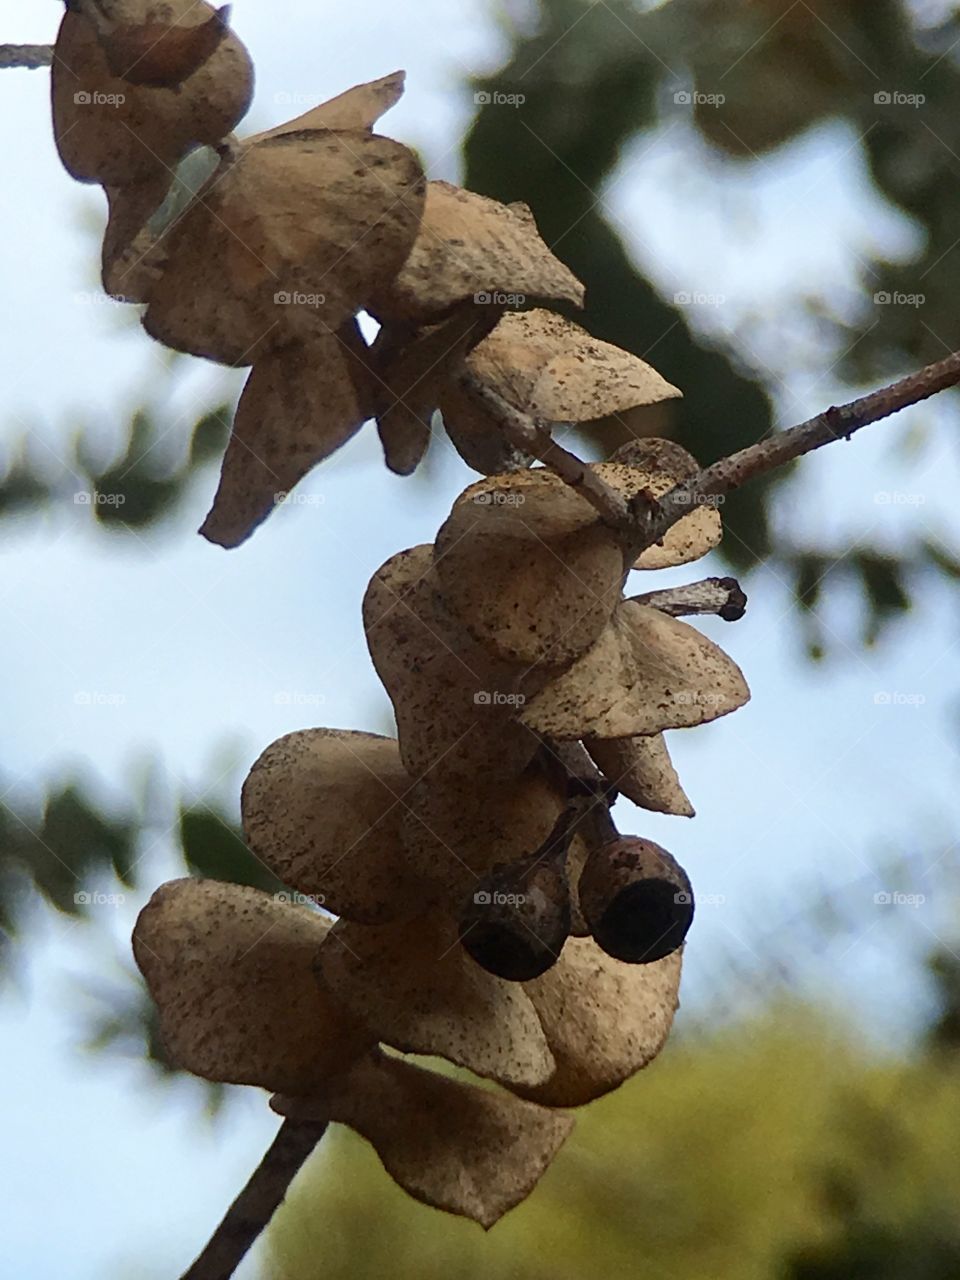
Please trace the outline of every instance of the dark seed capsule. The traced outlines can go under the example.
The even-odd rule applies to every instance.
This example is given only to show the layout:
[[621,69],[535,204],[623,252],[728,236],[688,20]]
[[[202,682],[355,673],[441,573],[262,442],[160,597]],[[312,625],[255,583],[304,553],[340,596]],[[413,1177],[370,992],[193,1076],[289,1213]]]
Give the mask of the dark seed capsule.
[[528,981],[547,971],[557,960],[570,929],[569,893],[563,871],[546,861],[531,866],[523,864],[495,872],[482,880],[462,911],[459,929],[461,943],[470,956],[485,970],[507,980]]
[[638,837],[626,836],[595,848],[586,863],[578,886],[581,909],[598,945],[614,958],[631,963],[649,963],[662,959],[679,948],[685,939],[694,915],[694,898],[688,877],[672,855],[655,843]]

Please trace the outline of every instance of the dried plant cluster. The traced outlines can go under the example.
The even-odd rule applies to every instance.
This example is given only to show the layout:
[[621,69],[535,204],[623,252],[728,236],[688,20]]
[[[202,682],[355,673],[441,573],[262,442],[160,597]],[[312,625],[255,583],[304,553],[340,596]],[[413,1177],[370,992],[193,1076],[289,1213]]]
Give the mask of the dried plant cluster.
[[[402,73],[356,87],[286,123],[240,141],[232,135],[253,93],[251,60],[220,9],[184,0],[70,0],[53,55],[53,121],[61,158],[76,179],[103,184],[110,208],[102,255],[104,288],[140,306],[150,335],[177,350],[250,369],[203,534],[227,547],[241,543],[308,471],[375,419],[388,467],[407,475],[424,457],[436,413],[456,450],[481,477],[457,498],[434,543],[399,552],[373,575],[362,608],[370,655],[396,711],[397,739],[327,727],[291,733],[264,750],[243,787],[243,825],[250,848],[292,891],[276,896],[233,884],[187,878],[161,886],[139,918],[133,941],[173,1060],[204,1078],[270,1089],[274,1108],[304,1135],[334,1119],[368,1138],[397,1182],[418,1199],[490,1225],[529,1193],[567,1136],[573,1109],[617,1087],[656,1056],[670,1031],[694,896],[683,869],[656,843],[616,831],[609,807],[619,793],[651,812],[693,816],[663,736],[731,713],[750,696],[738,666],[680,615],[741,616],[745,598],[730,578],[626,598],[627,574],[694,562],[721,540],[716,495],[959,380],[957,355],[871,396],[825,414],[704,469],[674,442],[650,437],[656,408],[681,394],[639,358],[592,337],[555,308],[580,306],[584,289],[541,239],[531,213],[426,177],[415,154],[373,128],[402,93]],[[243,1205],[225,1223],[189,1276],[227,1275],[280,1198],[293,1168],[254,1211]],[[612,421],[631,439],[606,462],[586,466],[551,439],[554,426]],[[185,206],[174,199],[178,163],[204,145],[217,163]],[[481,1081],[410,1062],[408,1054],[444,1059]],[[356,321],[363,310],[380,323],[370,344]]]
[[[629,570],[682,564],[706,554],[721,538],[717,509],[699,506],[646,551],[602,520],[593,504],[509,441],[483,389],[539,423],[625,421],[680,394],[647,365],[540,305],[506,313],[499,297],[578,305],[584,290],[541,240],[530,212],[426,179],[412,151],[372,129],[402,92],[402,74],[357,87],[287,123],[239,142],[229,135],[250,102],[250,59],[220,13],[188,0],[159,5],[140,0],[115,6],[107,23],[70,10],[61,27],[53,73],[54,126],[62,159],[75,178],[104,184],[110,209],[103,251],[104,287],[142,305],[146,331],[175,349],[251,368],[204,533],[228,546],[242,541],[304,473],[376,417],[388,467],[410,473],[425,452],[435,409],[464,460],[485,475],[458,498],[435,543],[397,554],[374,575],[363,606],[370,653],[395,708],[399,740],[328,728],[289,734],[264,751],[243,788],[243,824],[250,847],[303,900],[296,903],[230,884],[186,879],[162,887],[142,914],[133,941],[174,1059],[207,1079],[264,1086],[284,1115],[348,1122],[373,1143],[390,1173],[417,1198],[490,1224],[530,1190],[568,1133],[574,1108],[619,1085],[660,1051],[676,1008],[681,945],[693,911],[689,882],[667,853],[646,840],[619,837],[607,811],[617,788],[646,809],[692,816],[662,735],[735,710],[749,695],[735,664],[690,625],[622,594]],[[662,495],[700,468],[670,441],[641,438],[592,471],[624,500]],[[216,147],[220,163],[179,216],[155,226],[178,162],[201,143]],[[503,1087],[496,1093],[413,1065],[389,1050],[441,1057]],[[356,324],[362,308],[382,326],[369,347]]]
[[[692,815],[664,743],[664,730],[699,724],[740,707],[749,694],[737,666],[693,627],[621,593],[635,556],[586,501],[544,469],[489,477],[460,496],[434,544],[399,553],[374,575],[363,606],[370,654],[395,707],[399,740],[348,730],[316,729],[291,733],[268,747],[243,786],[243,826],[251,850],[308,904],[321,902],[338,920],[252,889],[189,879],[165,885],[143,912],[134,939],[137,958],[157,1001],[165,1040],[177,1061],[209,1079],[261,1085],[278,1093],[275,1108],[298,1119],[341,1119],[371,1139],[394,1178],[420,1199],[489,1224],[529,1192],[570,1129],[566,1112],[618,1086],[655,1056],[666,1039],[677,1003],[681,946],[693,912],[690,884],[670,855],[648,840],[618,835],[607,808],[617,788],[648,810]],[[632,460],[600,465],[610,482],[636,491],[669,485],[690,460],[665,441],[632,445]],[[715,510],[700,509],[653,557],[656,563],[680,563],[706,552],[720,536]],[[504,1087],[497,1093],[428,1072],[377,1048],[442,1057]]]

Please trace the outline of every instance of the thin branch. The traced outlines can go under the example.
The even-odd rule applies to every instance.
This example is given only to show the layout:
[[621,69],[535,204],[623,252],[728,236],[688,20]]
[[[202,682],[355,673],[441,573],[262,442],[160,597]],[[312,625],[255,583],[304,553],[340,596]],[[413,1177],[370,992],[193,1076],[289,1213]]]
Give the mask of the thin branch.
[[602,480],[587,464],[552,440],[548,430],[469,372],[461,375],[461,384],[466,392],[482,402],[512,445],[543,462],[593,505],[606,523],[622,533],[636,554],[662,540],[669,529],[698,505],[715,505],[718,499],[754,478],[775,469],[807,453],[841,439],[847,439],[863,427],[928,398],[960,383],[960,351],[881,389],[840,406],[833,406],[807,421],[769,437],[711,465],[692,478],[674,487],[656,502],[643,492],[629,502]]
[[655,608],[674,617],[693,615],[715,614],[725,621],[736,621],[743,617],[746,609],[747,597],[737,581],[731,577],[712,577],[696,582],[630,597],[634,602]]
[[851,437],[853,432],[960,383],[960,352],[955,352],[946,358],[879,390],[840,406],[833,406],[812,418],[735,453],[706,468],[695,477],[671,490],[659,500],[659,509],[637,513],[646,524],[641,550],[661,540],[667,531],[694,507],[708,503],[755,478],[825,445]]
[[511,404],[491,387],[472,374],[466,373],[461,376],[461,384],[468,395],[480,401],[488,412],[496,419],[507,440],[516,448],[542,462],[591,503],[607,523],[619,528],[632,527],[633,518],[628,504],[620,494],[604,482],[588,465],[553,440],[547,429]]
[[26,45],[4,44],[0,47],[0,69],[18,68],[37,69],[50,66],[53,59],[53,46],[48,44],[44,45]]
[[292,1181],[323,1135],[327,1126],[325,1122],[304,1123],[286,1119],[261,1162],[229,1209],[207,1245],[180,1280],[230,1280],[242,1260],[284,1199]]

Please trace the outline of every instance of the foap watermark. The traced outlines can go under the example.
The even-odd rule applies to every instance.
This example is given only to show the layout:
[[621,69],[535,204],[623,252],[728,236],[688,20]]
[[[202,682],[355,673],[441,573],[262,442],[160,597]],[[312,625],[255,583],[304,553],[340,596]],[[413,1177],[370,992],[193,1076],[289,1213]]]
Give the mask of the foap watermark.
[[74,92],[73,99],[74,103],[79,106],[104,106],[119,107],[127,100],[123,93],[106,93],[99,91],[81,91]]
[[523,307],[526,302],[526,295],[521,293],[509,293],[495,290],[491,292],[481,291],[474,294],[474,304],[479,305],[491,305],[507,307]]
[[[727,903],[727,896],[722,894],[697,895],[695,906],[721,907]],[[694,897],[690,892],[679,891],[674,894],[674,902],[678,905],[694,905]]]
[[889,691],[876,691],[873,697],[874,705],[893,706],[909,706],[918,707],[926,704],[926,696],[920,693]]
[[273,102],[279,106],[309,106],[315,103],[315,95],[311,95],[299,93],[293,93],[286,91],[278,91],[273,96]]
[[85,690],[75,692],[73,696],[74,704],[80,706],[120,706],[125,704],[127,700],[125,694]]
[[508,93],[495,90],[488,91],[478,91],[474,93],[474,103],[478,106],[508,106],[516,108],[522,106],[526,100],[526,96],[521,93]]
[[921,93],[909,93],[898,90],[882,90],[874,93],[873,100],[875,105],[885,106],[889,105],[917,107],[924,106],[927,97]]
[[724,93],[706,93],[696,90],[678,90],[673,95],[673,100],[676,105],[687,106],[703,106],[720,107],[727,101]]
[[121,893],[106,893],[98,891],[81,890],[74,893],[73,898],[75,904],[79,906],[108,906],[117,907],[122,905],[125,901],[125,895]]
[[711,306],[716,307],[724,305],[726,299],[724,294],[699,291],[676,291],[673,296],[674,306]]
[[480,706],[505,706],[522,707],[526,700],[525,695],[517,693],[510,693],[495,691],[480,690],[475,693],[473,697],[474,704]]
[[273,895],[274,901],[281,903],[323,908],[326,901],[325,894],[306,894],[293,890],[283,890],[277,892]]
[[108,304],[112,305],[119,304],[125,304],[131,301],[122,295],[107,293],[101,290],[92,291],[77,291],[72,296],[72,301],[76,304],[94,306]]
[[478,890],[473,894],[473,902],[478,905],[496,905],[521,906],[525,904],[527,900],[525,894],[499,891]]
[[874,292],[873,301],[875,305],[907,306],[917,308],[925,305],[925,295],[921,293],[910,293],[899,291],[880,291]]
[[718,494],[694,494],[682,492],[676,495],[677,505],[683,505],[702,506],[718,508],[726,502],[726,495]]
[[924,505],[927,497],[923,493],[904,491],[878,491],[873,498],[874,503],[880,505],[905,506],[915,506]]
[[279,491],[274,494],[273,500],[275,506],[319,506],[325,503],[325,495],[313,493],[300,493],[284,491]]
[[273,300],[275,305],[296,306],[303,306],[316,308],[325,305],[326,299],[323,293],[304,292],[297,290],[279,290],[275,292]]
[[906,893],[899,891],[881,891],[873,894],[873,901],[875,905],[886,906],[907,906],[917,908],[926,902],[926,895],[919,893]]
[[275,693],[273,699],[274,705],[322,707],[325,703],[325,695],[321,693],[302,691],[283,690]]
[[122,507],[126,501],[126,495],[122,493],[113,493],[94,490],[84,490],[75,492],[73,499],[74,505],[105,506]]
[[708,708],[713,708],[724,703],[724,695],[707,691],[691,690],[689,691],[678,691],[674,696],[675,704],[682,706],[700,706]]
[[523,505],[525,501],[525,494],[508,491],[491,490],[476,494],[473,498],[473,502],[478,505],[491,506],[509,506],[518,507]]

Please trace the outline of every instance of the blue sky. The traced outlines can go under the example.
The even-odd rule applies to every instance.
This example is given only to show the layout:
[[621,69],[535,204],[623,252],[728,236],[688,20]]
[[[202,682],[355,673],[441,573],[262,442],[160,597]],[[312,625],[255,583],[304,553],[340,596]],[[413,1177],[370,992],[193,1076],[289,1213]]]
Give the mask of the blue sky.
[[[303,484],[316,502],[280,511],[240,550],[227,553],[195,536],[215,481],[211,472],[162,535],[122,540],[94,532],[86,509],[70,504],[41,521],[4,526],[0,552],[0,667],[6,674],[0,772],[18,793],[78,766],[107,795],[122,795],[136,759],[158,755],[172,784],[199,789],[219,773],[215,794],[234,798],[244,769],[274,737],[306,724],[381,728],[386,706],[364,646],[358,608],[369,575],[395,550],[431,539],[469,473],[442,444],[432,450],[427,481],[387,476],[371,428]],[[880,849],[914,850],[931,861],[949,851],[960,805],[955,795],[956,621],[954,604],[933,588],[921,594],[918,615],[870,654],[857,646],[855,601],[836,599],[824,619],[842,655],[823,669],[804,662],[786,585],[768,571],[754,577],[745,621],[703,624],[747,672],[754,700],[734,716],[671,740],[675,761],[699,815],[691,822],[623,811],[623,824],[660,840],[684,862],[704,900],[687,955],[690,992],[709,990],[720,952],[738,952],[823,884],[868,922],[817,970],[830,998],[866,1014],[880,1040],[900,1035],[916,1016],[919,996],[892,951],[890,914],[869,915],[873,892],[890,886],[869,876]],[[237,1097],[216,1129],[199,1120],[199,1095],[185,1082],[161,1092],[138,1063],[78,1054],[82,987],[115,973],[142,898],[176,866],[162,837],[148,856],[145,892],[97,912],[90,927],[39,915],[29,963],[0,1007],[7,1210],[0,1271],[36,1279],[172,1276],[198,1247],[267,1144],[276,1124],[259,1095]],[[915,231],[870,193],[853,138],[831,126],[768,159],[758,172],[711,162],[680,117],[661,136],[636,139],[604,198],[637,256],[669,296],[681,289],[725,298],[693,316],[706,332],[742,332],[777,377],[784,425],[822,408],[844,392],[826,363],[784,378],[794,354],[773,322],[748,328],[757,312],[820,293],[841,313],[870,305],[857,283],[857,262],[872,250],[907,255]],[[131,408],[151,398],[184,434],[203,407],[239,389],[239,375],[192,361],[168,401],[162,352],[111,304],[98,301],[90,220],[101,216],[100,192],[76,186],[59,166],[49,128],[47,71],[0,73],[0,142],[7,166],[0,204],[5,300],[0,366],[4,436],[29,431],[38,456],[62,457],[78,425],[96,427],[108,457]],[[249,128],[264,127],[352,84],[406,66],[409,93],[380,127],[421,149],[432,177],[457,178],[459,138],[474,109],[463,78],[495,66],[506,45],[486,3],[419,0],[414,7],[359,0],[343,8],[290,0],[278,31],[275,10],[238,0],[233,19],[257,63],[257,91]],[[894,547],[916,526],[957,540],[955,409],[930,403],[807,460],[784,492],[778,518],[792,539],[872,537]],[[61,6],[41,1],[3,16],[3,41],[51,39]],[[914,933],[942,934],[951,903],[932,887]],[[657,578],[657,585],[718,571],[711,560]],[[81,705],[77,692],[104,695]]]

